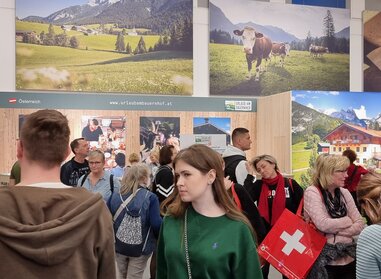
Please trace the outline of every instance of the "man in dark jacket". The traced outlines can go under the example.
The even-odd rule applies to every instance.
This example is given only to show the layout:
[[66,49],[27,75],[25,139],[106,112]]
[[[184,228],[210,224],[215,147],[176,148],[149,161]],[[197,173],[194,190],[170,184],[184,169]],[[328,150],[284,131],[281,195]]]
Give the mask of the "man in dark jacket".
[[87,141],[83,138],[78,138],[73,140],[70,144],[71,149],[75,156],[71,160],[67,162],[61,167],[60,176],[61,182],[67,185],[76,187],[79,178],[90,171],[89,164],[86,158],[89,152],[89,145]]

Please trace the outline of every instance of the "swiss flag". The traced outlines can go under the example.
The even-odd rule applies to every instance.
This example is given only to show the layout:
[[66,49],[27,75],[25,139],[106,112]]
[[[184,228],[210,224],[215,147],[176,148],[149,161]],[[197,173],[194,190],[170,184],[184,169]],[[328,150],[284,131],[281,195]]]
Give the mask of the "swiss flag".
[[292,279],[306,278],[310,269],[322,250],[326,242],[326,238],[300,217],[285,209],[271,230],[258,248],[258,253],[273,266],[283,274],[289,278]]

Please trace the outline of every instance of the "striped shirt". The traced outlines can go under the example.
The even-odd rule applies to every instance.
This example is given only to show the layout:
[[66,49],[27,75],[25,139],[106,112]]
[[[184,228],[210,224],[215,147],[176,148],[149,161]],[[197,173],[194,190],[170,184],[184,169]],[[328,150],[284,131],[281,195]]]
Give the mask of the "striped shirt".
[[381,225],[372,225],[365,228],[361,233],[358,240],[357,247],[356,277],[358,279],[381,278]]

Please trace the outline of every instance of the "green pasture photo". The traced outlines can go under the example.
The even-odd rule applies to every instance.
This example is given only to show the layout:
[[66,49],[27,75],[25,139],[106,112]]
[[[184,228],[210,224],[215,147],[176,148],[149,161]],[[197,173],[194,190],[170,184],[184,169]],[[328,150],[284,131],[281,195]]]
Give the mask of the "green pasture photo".
[[[22,90],[60,90],[90,92],[113,92],[172,95],[191,95],[193,90],[193,56],[191,51],[157,51],[134,55],[116,51],[115,46],[117,35],[109,34],[85,35],[81,32],[70,30],[65,32],[69,37],[74,36],[78,39],[78,48],[39,45],[16,42],[16,88]],[[49,25],[47,24],[17,21],[15,30],[34,31],[39,34],[43,31],[47,34]],[[160,38],[158,35],[143,35],[146,49],[153,48]],[[125,45],[129,44],[133,51],[137,45],[142,35],[133,36],[125,35],[124,39]],[[55,34],[60,34],[64,31],[58,26],[54,26]]]
[[314,90],[345,91],[349,90],[349,54],[326,53],[319,57],[312,57],[308,51],[301,51],[291,50],[289,56],[285,57],[284,67],[281,67],[279,57],[272,57],[270,61],[262,60],[262,66],[267,65],[266,71],[260,73],[259,81],[254,81],[256,60],[253,63],[252,75],[251,79],[247,79],[248,70],[245,56],[242,45],[234,45],[209,43],[209,50],[210,76],[210,95],[234,95],[257,96],[265,96],[292,90]]

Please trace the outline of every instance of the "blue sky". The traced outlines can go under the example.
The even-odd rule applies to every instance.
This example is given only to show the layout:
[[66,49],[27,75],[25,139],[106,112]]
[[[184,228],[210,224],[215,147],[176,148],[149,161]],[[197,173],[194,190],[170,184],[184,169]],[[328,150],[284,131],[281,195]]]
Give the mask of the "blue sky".
[[28,16],[33,15],[45,17],[61,9],[76,5],[80,5],[88,3],[88,0],[67,0],[63,1],[53,0],[16,0],[16,15],[21,19]]
[[329,114],[335,111],[346,110],[350,108],[354,109],[358,118],[363,119],[370,119],[376,117],[381,111],[381,93],[365,92],[349,92],[327,91],[292,91],[292,100],[323,113]]
[[[209,123],[210,123],[219,128],[230,134],[231,132],[230,118],[219,118],[209,117]],[[193,118],[193,124],[194,126],[198,126],[205,123],[205,118],[203,117],[197,117]]]
[[349,9],[345,9],[298,5],[278,3],[274,3],[246,0],[210,0],[210,2],[221,9],[225,15],[233,24],[244,23],[251,21],[257,24],[275,26],[281,28],[287,32],[294,35],[300,39],[305,39],[309,30],[313,36],[322,36],[322,22],[329,8],[334,19],[335,31],[338,32],[350,25],[350,13]]

